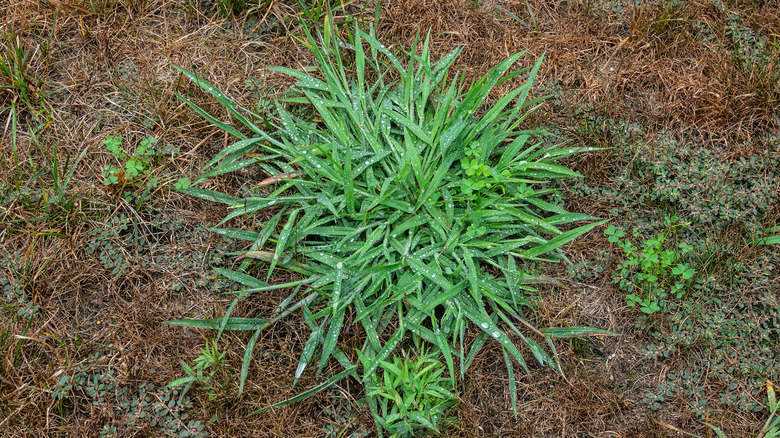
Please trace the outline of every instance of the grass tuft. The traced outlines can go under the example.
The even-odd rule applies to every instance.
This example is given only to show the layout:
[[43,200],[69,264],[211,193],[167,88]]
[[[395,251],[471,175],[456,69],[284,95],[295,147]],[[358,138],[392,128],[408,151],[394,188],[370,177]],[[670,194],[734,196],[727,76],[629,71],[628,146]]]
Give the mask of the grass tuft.
[[[296,272],[303,278],[293,283],[270,285],[234,270],[221,272],[249,287],[238,298],[261,291],[295,286],[295,291],[279,306],[284,312],[258,328],[248,348],[241,380],[242,389],[254,343],[262,330],[291,311],[301,309],[311,330],[295,373],[296,381],[311,364],[321,373],[334,357],[344,369],[337,377],[356,376],[366,387],[366,395],[377,423],[382,424],[373,380],[378,367],[409,341],[424,342],[445,360],[453,386],[457,374],[463,376],[483,344],[491,339],[498,342],[505,354],[510,387],[515,387],[514,366],[530,373],[523,354],[515,344],[515,335],[540,364],[562,371],[551,338],[606,333],[587,328],[537,329],[522,314],[532,306],[526,296],[536,278],[523,272],[522,261],[553,261],[565,258],[557,249],[604,222],[596,222],[565,231],[561,227],[595,217],[571,213],[544,200],[547,180],[580,176],[554,162],[587,149],[561,147],[545,142],[543,131],[518,131],[519,123],[543,98],[528,99],[533,80],[543,61],[505,76],[523,53],[510,56],[469,87],[462,88],[462,82],[448,70],[461,51],[457,49],[435,62],[430,60],[429,37],[410,48],[406,66],[370,33],[356,29],[351,40],[342,42],[336,27],[328,20],[319,39],[307,31],[307,45],[317,60],[316,76],[283,67],[271,69],[298,79],[292,94],[278,102],[276,120],[263,120],[262,130],[227,96],[189,70],[179,70],[220,102],[252,135],[218,120],[183,96],[184,101],[203,117],[238,139],[206,164],[209,169],[192,186],[179,188],[183,193],[226,204],[231,211],[221,223],[270,208],[276,213],[258,232],[223,228],[217,232],[251,242],[251,249],[241,256],[268,263],[267,281],[279,267]],[[258,185],[271,187],[271,193],[255,192],[241,199],[196,187],[206,179],[255,165],[272,175]],[[357,353],[363,369],[355,375],[355,365],[338,345],[348,315],[363,328],[367,338]],[[526,76],[526,82],[486,108],[480,107],[495,85],[518,75]],[[467,351],[465,344],[467,331],[481,332]],[[232,320],[229,310],[219,328],[221,333]],[[286,108],[304,105],[303,118]],[[372,84],[366,80],[369,70],[378,79]],[[533,338],[544,341],[552,355],[540,346]],[[343,47],[355,54],[347,57]]]

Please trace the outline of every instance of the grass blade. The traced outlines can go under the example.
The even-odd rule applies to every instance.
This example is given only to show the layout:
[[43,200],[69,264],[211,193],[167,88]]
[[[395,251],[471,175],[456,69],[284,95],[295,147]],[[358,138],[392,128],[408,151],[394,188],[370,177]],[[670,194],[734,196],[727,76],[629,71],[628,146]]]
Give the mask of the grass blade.
[[551,327],[549,328],[545,328],[539,329],[542,333],[553,338],[578,338],[594,336],[618,336],[617,334],[604,330],[587,327]]
[[582,226],[566,232],[548,241],[547,243],[528,250],[522,253],[522,256],[526,258],[532,258],[552,251],[586,233],[596,227],[608,223],[610,219]]
[[294,387],[295,385],[302,375],[305,369],[308,365],[314,353],[314,351],[320,342],[321,331],[318,329],[312,331],[305,345],[295,373],[293,384]]
[[274,404],[270,406],[257,410],[252,414],[258,414],[268,410],[284,406],[288,404],[303,400],[325,389],[349,376],[354,374],[357,367],[353,365],[325,381],[293,397]]
[[245,318],[231,317],[226,319],[224,318],[204,319],[200,320],[192,319],[187,319],[168,321],[166,323],[174,325],[178,325],[186,327],[212,329],[216,330],[220,329],[220,325],[224,323],[223,331],[246,331],[255,330],[260,326],[267,324],[270,320],[263,318]]

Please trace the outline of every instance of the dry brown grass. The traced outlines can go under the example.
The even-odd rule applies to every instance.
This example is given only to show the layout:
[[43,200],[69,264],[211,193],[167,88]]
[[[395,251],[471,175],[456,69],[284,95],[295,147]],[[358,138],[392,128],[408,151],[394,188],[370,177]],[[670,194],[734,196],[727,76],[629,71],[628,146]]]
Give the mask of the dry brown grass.
[[[310,54],[288,33],[294,31],[295,2],[275,0],[254,14],[272,24],[260,43],[226,31],[230,24],[196,2],[168,0],[47,0],[17,0],[0,5],[0,25],[29,54],[25,72],[44,84],[42,99],[34,106],[19,105],[16,146],[17,162],[44,165],[52,147],[63,157],[89,151],[74,173],[69,192],[78,199],[76,209],[55,221],[46,219],[39,205],[14,201],[0,211],[0,253],[22,253],[24,290],[41,311],[32,321],[3,316],[0,348],[0,435],[5,437],[92,436],[114,415],[113,407],[94,407],[84,395],[59,405],[48,393],[58,376],[69,375],[95,351],[103,354],[95,367],[116,372],[118,384],[132,388],[148,380],[161,386],[182,375],[179,360],[192,362],[210,334],[163,324],[181,317],[221,316],[230,302],[192,285],[175,292],[166,288],[177,276],[158,267],[132,265],[126,275],[116,278],[85,250],[91,232],[119,213],[135,215],[134,209],[101,184],[100,169],[112,160],[101,144],[107,135],[121,134],[132,144],[149,135],[182,149],[167,173],[191,177],[230,140],[179,101],[174,93],[190,95],[199,105],[225,119],[221,109],[179,75],[171,64],[194,70],[248,108],[257,97],[244,80],[261,77],[270,65],[307,66]],[[524,64],[546,55],[537,84],[556,82],[561,88],[560,101],[547,103],[533,119],[563,126],[580,105],[640,123],[648,129],[696,129],[733,157],[737,142],[746,142],[777,129],[780,88],[776,65],[780,48],[768,49],[774,59],[766,66],[740,65],[727,47],[697,40],[698,22],[717,38],[724,38],[728,20],[707,0],[692,0],[666,10],[661,4],[632,9],[628,2],[562,1],[397,0],[384,2],[377,29],[381,39],[394,49],[409,47],[418,34],[430,30],[432,52],[443,55],[461,44],[465,50],[453,69],[473,80],[513,52],[528,49]],[[633,329],[634,316],[626,311],[622,294],[606,281],[596,285],[566,282],[566,287],[541,291],[538,319],[541,325],[591,325],[622,333],[621,337],[558,344],[568,381],[541,369],[519,381],[519,418],[512,417],[502,356],[495,349],[482,351],[469,372],[457,414],[460,428],[449,431],[453,436],[678,436],[649,417],[641,399],[644,389],[656,384],[666,365],[642,360],[637,347],[647,340]],[[326,394],[261,415],[250,415],[254,410],[293,395],[317,380],[307,374],[294,390],[291,377],[305,338],[295,317],[259,339],[245,393],[238,399],[236,382],[248,336],[225,335],[219,345],[228,352],[219,379],[226,382],[211,402],[203,391],[197,391],[194,418],[204,421],[220,413],[209,429],[213,436],[321,436]],[[30,189],[48,190],[46,176],[30,181],[34,171],[27,165],[16,167],[12,158],[11,105],[22,101],[18,91],[0,89],[0,120],[5,128],[0,139],[0,181],[6,187],[28,184]],[[156,202],[186,225],[214,224],[225,215],[223,209],[161,189],[155,193]],[[780,35],[780,12],[769,2],[730,2],[761,36],[776,38]],[[609,171],[609,153],[604,151],[581,156],[570,164],[589,178],[599,179]],[[705,433],[700,421],[681,405],[657,419],[684,430]],[[282,292],[241,303],[234,315],[259,316],[270,313]],[[569,246],[572,261],[589,259],[605,241],[591,235]],[[594,199],[570,200],[570,210],[606,217],[610,207]],[[180,251],[212,248],[216,242],[202,238],[181,243]],[[236,180],[224,178],[208,182],[203,188],[219,190],[237,189]],[[342,383],[343,398],[359,398],[358,384]],[[284,89],[284,78],[269,76],[267,85],[277,93]],[[748,417],[733,419],[730,431],[749,430]],[[151,429],[119,431],[128,436],[156,436]],[[364,411],[356,420],[370,428],[370,415]],[[190,274],[211,276],[207,265]],[[367,4],[359,1],[349,7],[352,14]],[[566,280],[559,267],[549,273]],[[357,344],[360,333],[343,342]],[[41,235],[54,230],[65,237]]]
[[[711,134],[713,139],[723,143],[735,139],[748,140],[775,127],[780,95],[774,62],[768,67],[738,65],[729,50],[714,43],[702,43],[697,40],[698,23],[716,38],[724,38],[726,19],[708,2],[679,2],[678,6],[664,7],[665,2],[632,8],[628,2],[614,2],[621,10],[602,9],[599,2],[474,2],[452,0],[429,2],[404,1],[385,5],[380,28],[395,43],[408,47],[420,29],[431,29],[436,48],[443,54],[458,45],[466,47],[457,67],[475,76],[516,51],[529,49],[529,60],[546,53],[546,61],[537,83],[555,80],[561,85],[571,105],[585,104],[613,114],[623,114],[648,124],[678,127],[687,123]],[[762,17],[760,30],[766,37],[777,33],[777,12],[762,8],[757,14]],[[502,10],[508,11],[524,21],[518,22]]]

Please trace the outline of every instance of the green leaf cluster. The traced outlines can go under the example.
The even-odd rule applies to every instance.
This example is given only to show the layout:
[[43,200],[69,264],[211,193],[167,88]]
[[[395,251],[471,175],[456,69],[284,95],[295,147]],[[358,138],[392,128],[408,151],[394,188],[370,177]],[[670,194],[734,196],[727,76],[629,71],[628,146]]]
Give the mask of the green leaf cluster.
[[193,408],[193,402],[179,391],[156,386],[152,383],[142,383],[137,390],[119,384],[114,370],[103,370],[96,365],[101,354],[96,353],[80,363],[72,375],[65,374],[58,376],[49,391],[54,403],[61,404],[63,400],[68,400],[77,405],[86,404],[107,413],[111,421],[103,425],[99,436],[125,436],[131,431],[158,436],[203,437],[208,435],[202,422],[189,419]]
[[[155,189],[162,184],[158,173],[154,171],[154,165],[160,165],[164,156],[169,154],[173,155],[178,152],[178,148],[169,145],[158,145],[158,140],[152,137],[145,137],[132,152],[122,145],[122,136],[109,136],[103,141],[106,149],[120,165],[106,165],[102,171],[103,185],[118,187],[123,195],[125,200],[129,202],[134,200],[137,208],[147,201]],[[189,181],[185,178],[181,178],[174,184],[176,188],[188,186]],[[125,188],[131,188],[135,190],[124,191]]]
[[134,153],[130,154],[122,147],[122,140],[121,136],[107,136],[103,143],[107,150],[111,153],[113,157],[123,164],[122,168],[110,165],[105,167],[102,173],[104,185],[123,184],[127,181],[132,181],[136,179],[149,171],[151,167],[153,159],[159,154],[155,147],[157,140],[152,137],[148,137],[141,141]]
[[[626,260],[618,265],[612,280],[623,290],[630,293],[626,297],[628,306],[639,307],[644,314],[651,314],[665,309],[664,300],[670,297],[681,298],[690,285],[696,271],[686,263],[678,263],[683,255],[690,252],[691,248],[686,242],[680,242],[675,249],[665,249],[664,244],[671,233],[678,227],[685,224],[671,225],[679,219],[666,217],[664,231],[644,242],[641,247],[636,247],[627,239],[623,240],[625,233],[623,229],[610,225],[605,231],[609,242],[617,244],[624,252]],[[634,237],[638,237],[639,233],[635,228]]]
[[[580,176],[555,162],[589,148],[563,148],[545,141],[545,132],[518,129],[522,121],[544,97],[530,98],[532,82],[543,60],[521,70],[509,72],[526,52],[514,54],[469,86],[449,71],[461,47],[434,62],[430,56],[429,38],[416,42],[402,62],[370,32],[354,29],[343,42],[329,18],[319,37],[306,30],[306,44],[315,56],[317,66],[308,73],[281,67],[270,69],[298,79],[289,95],[276,104],[276,119],[267,121],[241,107],[207,81],[184,68],[178,70],[221,103],[243,128],[239,129],[216,118],[185,97],[179,97],[204,118],[238,139],[210,160],[200,178],[180,192],[226,204],[230,212],[221,223],[267,209],[272,213],[259,230],[216,229],[220,233],[250,242],[241,269],[218,272],[248,287],[240,292],[218,328],[222,332],[231,321],[235,302],[253,293],[284,288],[294,288],[269,321],[257,325],[246,353],[240,381],[243,388],[252,351],[261,331],[293,311],[301,311],[310,332],[295,372],[295,382],[311,367],[322,373],[334,357],[344,371],[303,394],[321,389],[350,374],[365,385],[372,414],[380,425],[382,405],[375,377],[406,342],[424,343],[443,359],[451,383],[464,374],[486,341],[498,342],[505,355],[513,406],[516,410],[515,367],[530,373],[519,343],[540,363],[561,371],[551,338],[606,333],[589,328],[538,329],[523,315],[533,307],[526,295],[541,278],[524,272],[525,261],[555,261],[565,258],[558,248],[604,222],[571,227],[574,223],[596,219],[584,214],[570,213],[543,198],[553,191],[545,185],[552,179]],[[207,178],[232,172],[247,166],[258,166],[271,176],[249,196],[241,198],[197,187]],[[300,274],[301,280],[272,286],[241,272],[253,258],[268,263],[267,282],[278,267]],[[338,343],[346,323],[359,324],[367,337],[357,352],[360,364],[353,363]],[[490,105],[483,104],[497,84],[523,75],[525,82]],[[462,181],[489,177],[491,182],[467,194]],[[304,117],[289,109],[302,106],[315,114]],[[468,346],[468,332],[480,333]]]

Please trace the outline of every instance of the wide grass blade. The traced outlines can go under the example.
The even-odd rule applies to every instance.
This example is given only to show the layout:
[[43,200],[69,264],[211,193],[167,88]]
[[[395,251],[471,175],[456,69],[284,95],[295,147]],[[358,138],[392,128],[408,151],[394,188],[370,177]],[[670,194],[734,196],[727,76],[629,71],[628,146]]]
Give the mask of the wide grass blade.
[[549,328],[545,328],[539,329],[542,333],[553,338],[577,338],[593,336],[618,336],[617,334],[604,330],[587,327],[551,327]]
[[331,320],[329,324],[329,328],[323,344],[323,351],[320,358],[319,371],[323,369],[335,348],[341,331],[346,310],[342,305],[341,301],[343,292],[342,288],[343,284],[343,263],[339,262],[336,266],[331,303]]
[[168,324],[177,325],[194,328],[201,328],[219,330],[221,325],[223,331],[245,331],[254,330],[266,324],[270,321],[264,318],[243,318],[231,317],[229,318],[224,318],[204,319],[200,320],[194,319],[187,319],[167,321]]
[[496,340],[510,353],[526,372],[530,375],[530,371],[522,355],[517,348],[502,330],[499,329],[491,319],[465,303],[461,303],[464,315],[483,331],[483,332]]
[[262,408],[252,413],[254,414],[258,414],[268,410],[284,406],[288,404],[303,400],[321,391],[326,389],[332,385],[355,373],[357,366],[354,365],[347,368],[325,381],[315,386],[308,390],[288,399],[276,403],[270,406]]
[[[203,89],[213,96],[224,108],[228,110],[230,114],[247,127],[251,129],[255,133],[259,133],[263,131],[243,116],[240,111],[237,104],[209,82],[186,69],[174,65],[174,67]],[[207,114],[182,97],[181,98],[202,115],[207,116]],[[247,138],[242,134],[238,133],[237,137],[241,139]],[[227,132],[232,132],[217,125]]]
[[508,374],[510,397],[513,414],[517,419],[517,389],[513,365],[511,361],[510,357],[505,348],[502,352],[504,357],[507,370]]
[[559,235],[544,244],[523,252],[522,256],[526,258],[533,258],[552,251],[586,233],[596,227],[609,222],[609,220],[604,220],[599,222],[593,223],[576,228]]

